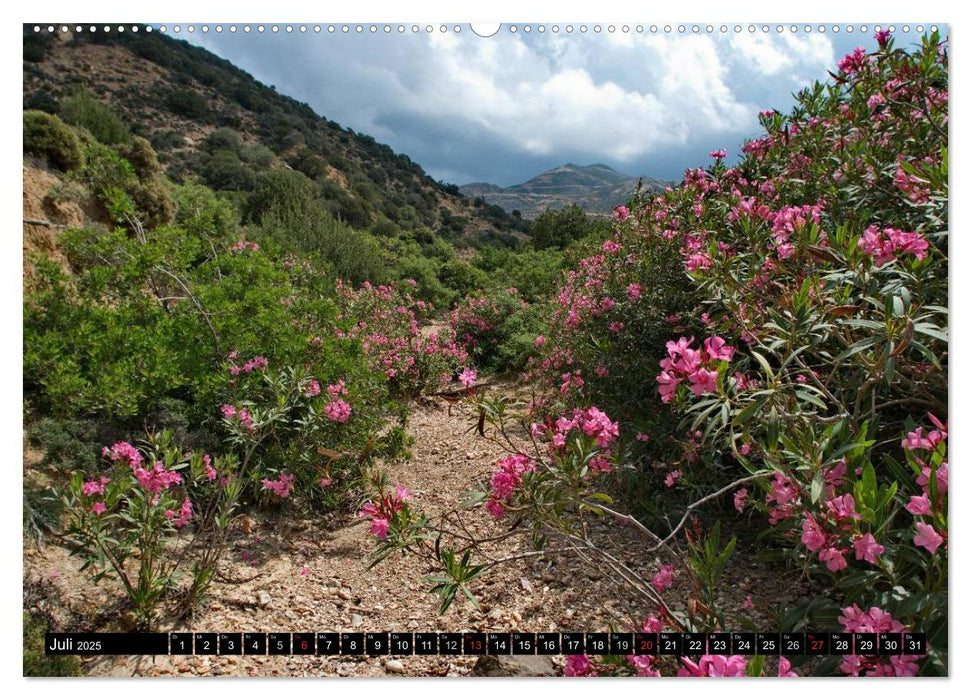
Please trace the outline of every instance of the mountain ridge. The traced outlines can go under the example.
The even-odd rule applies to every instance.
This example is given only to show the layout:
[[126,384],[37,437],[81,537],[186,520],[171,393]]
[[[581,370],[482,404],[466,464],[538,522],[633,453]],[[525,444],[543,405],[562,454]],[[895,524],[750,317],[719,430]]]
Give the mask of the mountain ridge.
[[525,219],[530,219],[551,208],[557,209],[576,204],[589,214],[608,215],[615,207],[626,203],[639,184],[646,190],[661,191],[671,183],[647,176],[633,177],[601,163],[584,166],[571,163],[567,163],[539,174],[520,184],[504,187],[486,182],[473,182],[459,187],[460,192],[470,197],[498,206],[511,213],[518,211]]

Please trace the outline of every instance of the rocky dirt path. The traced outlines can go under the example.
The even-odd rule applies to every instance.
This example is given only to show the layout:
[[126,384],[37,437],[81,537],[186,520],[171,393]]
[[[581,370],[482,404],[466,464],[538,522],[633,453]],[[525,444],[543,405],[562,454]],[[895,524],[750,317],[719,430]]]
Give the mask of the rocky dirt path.
[[[446,614],[438,615],[439,600],[421,579],[428,572],[418,558],[394,555],[370,570],[366,568],[374,543],[365,522],[351,516],[336,525],[290,518],[285,515],[272,517],[255,516],[248,534],[241,533],[227,553],[226,575],[242,583],[214,583],[208,604],[191,622],[178,625],[173,630],[216,632],[423,631],[607,631],[612,625],[631,628],[652,612],[632,603],[625,591],[607,577],[575,560],[542,559],[507,562],[474,582],[473,589],[480,602],[479,608],[459,599]],[[486,481],[503,450],[468,431],[474,420],[467,406],[440,404],[415,406],[409,421],[409,433],[415,438],[410,459],[384,465],[391,484],[400,483],[412,492],[414,500],[431,516],[455,508],[466,491]],[[243,657],[103,657],[84,660],[89,675],[377,676],[395,674],[420,676],[471,675],[476,657],[341,657],[337,656]],[[56,629],[76,629],[77,621],[115,604],[121,596],[108,586],[93,587],[77,569],[79,562],[62,548],[50,545],[25,552],[25,588],[29,582],[35,605],[54,617]],[[486,537],[503,531],[480,506],[469,513],[467,523],[471,531]],[[517,672],[530,675],[558,675],[563,658],[537,656]],[[632,538],[627,561],[649,578],[661,562],[652,557],[638,557],[638,541]],[[735,607],[745,596],[744,585],[727,593]],[[507,540],[493,556],[514,552],[519,543]],[[675,581],[687,586],[687,579],[679,574]]]

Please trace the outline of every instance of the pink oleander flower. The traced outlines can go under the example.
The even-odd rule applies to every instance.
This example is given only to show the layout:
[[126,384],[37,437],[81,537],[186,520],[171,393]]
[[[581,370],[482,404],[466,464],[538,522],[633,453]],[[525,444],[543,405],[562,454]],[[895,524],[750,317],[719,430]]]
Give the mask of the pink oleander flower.
[[687,657],[682,657],[683,666],[678,672],[678,677],[745,677],[747,662],[744,656],[703,655],[699,660],[697,664]]
[[617,206],[614,210],[614,218],[620,222],[624,222],[628,220],[630,213],[629,208],[625,206]]
[[338,400],[327,404],[324,408],[324,413],[332,420],[338,423],[346,423],[350,417],[352,412],[351,406],[345,400]]
[[275,480],[267,479],[263,479],[261,482],[264,488],[274,493],[281,498],[288,498],[296,476],[285,473],[280,473],[279,478]]
[[929,497],[926,493],[918,496],[911,496],[909,502],[905,507],[910,513],[916,516],[927,515],[931,515],[931,505]]
[[673,487],[676,483],[683,475],[680,470],[673,470],[667,474],[665,479],[664,484],[669,488]]
[[937,550],[944,541],[942,536],[936,532],[932,525],[922,522],[917,522],[916,527],[918,533],[913,540],[915,546],[923,547],[932,554],[936,554]]
[[792,666],[790,661],[786,658],[780,656],[778,671],[778,677],[799,677],[798,673],[791,670]]
[[644,433],[638,432],[635,437],[636,440],[642,442],[646,442],[650,440],[650,436]]
[[237,410],[235,406],[229,404],[225,404],[221,407],[221,411],[225,419],[229,419],[235,417],[237,413]]
[[567,656],[564,668],[563,675],[567,677],[593,677],[598,675],[597,671],[586,654],[581,655],[573,655]]
[[164,514],[166,518],[173,521],[173,525],[177,528],[183,527],[191,518],[193,513],[191,501],[189,499],[185,499],[181,505],[180,510],[178,513],[170,509],[167,509]]
[[491,497],[490,497],[486,504],[486,508],[491,515],[496,519],[502,518],[505,510],[501,502]]
[[369,530],[369,533],[382,540],[386,539],[389,527],[389,521],[384,518],[374,518],[371,523],[371,526]]
[[211,457],[207,454],[204,453],[202,459],[203,466],[205,471],[206,477],[209,482],[214,481],[218,475],[216,471],[211,462]]
[[636,301],[641,298],[643,291],[643,286],[638,283],[631,283],[626,287],[627,296],[630,301]]
[[117,442],[109,448],[105,446],[102,450],[102,455],[110,458],[112,462],[125,461],[128,466],[134,468],[139,466],[143,463],[143,458],[136,448],[126,442]]
[[308,397],[313,397],[319,395],[321,391],[320,383],[316,379],[311,379],[307,384],[304,391],[304,395]]
[[653,587],[659,592],[671,587],[673,584],[673,577],[674,567],[670,565],[663,565],[657,574],[653,577],[652,582]]
[[842,552],[835,548],[831,547],[822,550],[819,555],[819,560],[826,564],[827,569],[834,572],[846,569],[848,565]]
[[162,491],[182,482],[181,475],[174,471],[166,470],[162,462],[156,461],[151,470],[140,467],[133,468],[133,474],[141,487],[150,492],[157,495]]
[[878,44],[881,48],[885,48],[889,39],[891,35],[890,31],[886,29],[874,33],[874,38]]
[[859,71],[870,64],[869,58],[866,54],[865,49],[861,46],[857,46],[854,51],[842,58],[837,64],[838,69],[842,72],[851,75]]
[[345,382],[341,380],[327,387],[328,396],[333,400],[335,400],[348,393]]
[[709,154],[711,158],[716,159],[724,159],[727,155],[727,149],[719,149],[714,151]]
[[801,539],[802,543],[812,552],[820,550],[826,543],[826,538],[822,530],[812,514],[808,514],[802,525],[802,529],[803,533]]
[[462,385],[467,388],[474,386],[477,380],[477,372],[474,368],[466,367],[459,376],[459,380]]
[[100,516],[102,514],[107,510],[105,502],[97,502],[92,505],[92,510],[95,514]]
[[877,557],[881,556],[884,552],[885,548],[877,542],[871,533],[866,533],[854,540],[853,545],[855,552],[856,559],[865,561],[871,564],[877,564]]
[[741,513],[744,511],[746,501],[748,494],[747,488],[742,488],[735,492],[733,499],[735,509]]
[[740,454],[744,456],[748,456],[752,450],[752,446],[748,443],[744,443],[739,449]]
[[751,595],[747,595],[741,606],[742,610],[746,611],[754,609],[755,606]]
[[334,481],[331,477],[324,477],[319,480],[319,484],[322,488],[326,488],[332,485]]
[[399,501],[405,501],[410,500],[412,495],[410,491],[406,488],[399,484],[395,484],[395,492],[396,496]]
[[537,335],[536,339],[535,340],[535,347],[539,348],[546,344],[546,340],[545,336],[541,335]]
[[839,519],[848,519],[859,520],[861,516],[855,511],[855,500],[851,494],[844,494],[846,495],[834,498],[826,502],[827,509],[831,515]]
[[96,480],[92,480],[84,483],[82,486],[82,493],[86,496],[97,494],[103,495],[105,492],[105,486],[110,482],[109,478],[103,476]]

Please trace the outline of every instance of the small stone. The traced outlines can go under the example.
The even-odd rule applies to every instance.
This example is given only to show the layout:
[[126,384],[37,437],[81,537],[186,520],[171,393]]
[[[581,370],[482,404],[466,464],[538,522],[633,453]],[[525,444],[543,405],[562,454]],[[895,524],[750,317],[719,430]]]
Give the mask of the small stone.
[[385,667],[389,672],[394,673],[404,673],[405,668],[402,662],[396,659],[391,659],[386,661]]
[[272,598],[268,592],[264,591],[260,591],[257,596],[258,598],[258,604],[262,607],[266,607],[272,602]]
[[355,613],[351,615],[351,626],[358,627],[364,624],[364,617],[359,614]]

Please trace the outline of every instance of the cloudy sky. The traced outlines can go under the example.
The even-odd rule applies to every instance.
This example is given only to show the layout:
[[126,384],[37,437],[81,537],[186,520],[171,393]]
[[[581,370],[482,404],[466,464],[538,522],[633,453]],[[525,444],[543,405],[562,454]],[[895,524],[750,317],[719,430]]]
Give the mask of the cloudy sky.
[[[491,38],[476,37],[465,24],[462,32],[377,33],[317,34],[195,33],[191,40],[238,65],[266,84],[309,105],[324,116],[406,153],[436,179],[458,184],[484,180],[508,187],[563,163],[604,163],[634,176],[645,175],[668,179],[679,178],[685,168],[706,163],[708,151],[724,147],[734,157],[745,138],[758,134],[757,113],[766,108],[789,109],[792,93],[816,79],[825,80],[839,58],[858,44],[874,50],[873,32],[806,33],[748,32],[706,35],[658,35],[601,31],[545,33],[502,30]],[[897,35],[898,45],[918,41],[913,32]]]

